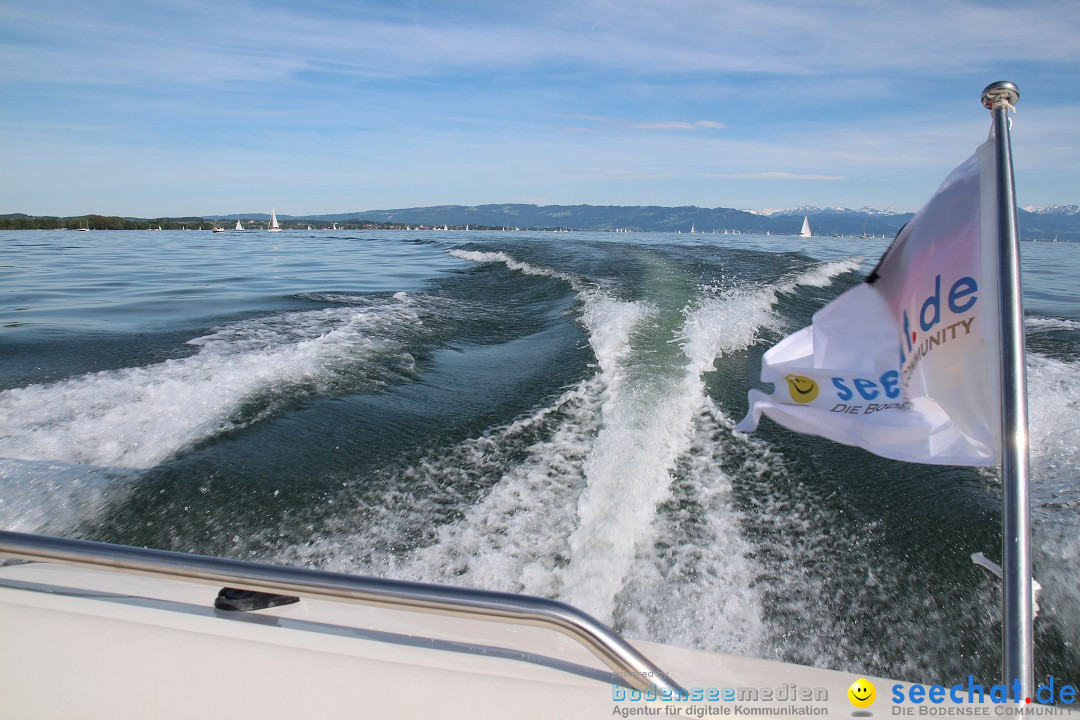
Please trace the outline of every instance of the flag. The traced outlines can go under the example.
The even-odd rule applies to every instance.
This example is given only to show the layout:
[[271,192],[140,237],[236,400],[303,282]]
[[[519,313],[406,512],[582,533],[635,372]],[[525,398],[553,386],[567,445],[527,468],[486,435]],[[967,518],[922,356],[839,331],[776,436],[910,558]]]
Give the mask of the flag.
[[748,414],[735,429],[753,432],[763,414],[791,430],[857,446],[884,457],[913,462],[961,465],[996,465],[1000,455],[1000,375],[996,190],[996,156],[991,138],[948,176],[930,200],[903,228],[869,277],[814,314],[811,325],[787,337],[763,354],[761,381],[774,384],[773,394],[751,389]]

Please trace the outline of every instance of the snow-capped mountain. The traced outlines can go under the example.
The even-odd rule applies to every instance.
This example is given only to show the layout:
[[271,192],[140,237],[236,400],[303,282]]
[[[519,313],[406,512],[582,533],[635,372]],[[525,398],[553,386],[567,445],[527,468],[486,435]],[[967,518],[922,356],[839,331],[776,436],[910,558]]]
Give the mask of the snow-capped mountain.
[[833,216],[846,216],[855,215],[864,216],[887,217],[902,214],[893,208],[880,209],[869,207],[865,207],[855,210],[843,207],[833,207],[821,208],[814,206],[800,206],[793,208],[778,210],[749,210],[745,211],[770,217],[781,217],[797,215],[818,216],[826,217]]
[[1074,205],[1054,205],[1044,207],[1030,206],[1023,208],[1027,212],[1039,215],[1050,215],[1073,216],[1080,215],[1080,206]]

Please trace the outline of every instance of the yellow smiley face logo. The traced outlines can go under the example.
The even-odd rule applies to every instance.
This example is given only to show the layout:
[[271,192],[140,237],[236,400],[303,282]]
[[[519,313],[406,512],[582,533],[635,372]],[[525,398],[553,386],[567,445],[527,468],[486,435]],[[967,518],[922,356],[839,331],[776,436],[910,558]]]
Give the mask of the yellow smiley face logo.
[[814,400],[818,396],[819,388],[815,381],[808,377],[796,375],[787,375],[785,378],[788,384],[790,397],[797,403],[808,403]]
[[862,708],[866,708],[873,704],[876,698],[876,690],[874,685],[864,678],[860,678],[851,685],[848,689],[848,696],[850,701],[855,707]]

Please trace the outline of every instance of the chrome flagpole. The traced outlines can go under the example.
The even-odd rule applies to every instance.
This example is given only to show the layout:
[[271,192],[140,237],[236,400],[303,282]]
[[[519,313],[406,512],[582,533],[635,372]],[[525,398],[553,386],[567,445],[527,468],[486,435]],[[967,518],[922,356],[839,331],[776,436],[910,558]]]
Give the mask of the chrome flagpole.
[[1033,616],[1029,482],[1029,448],[1025,348],[1019,244],[1008,114],[1019,98],[1018,88],[1012,82],[994,82],[983,90],[982,103],[992,114],[996,146],[1001,338],[1002,438],[1002,581],[1003,585],[1002,620],[1003,681],[1011,691],[1019,680],[1019,701],[1034,697]]

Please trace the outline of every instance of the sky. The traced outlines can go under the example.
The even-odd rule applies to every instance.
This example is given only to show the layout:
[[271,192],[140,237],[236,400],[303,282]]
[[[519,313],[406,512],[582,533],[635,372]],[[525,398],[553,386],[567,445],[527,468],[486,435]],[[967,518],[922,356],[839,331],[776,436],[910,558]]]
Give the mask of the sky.
[[1012,132],[1018,202],[1022,207],[1080,203],[1080,1],[892,0],[509,0],[383,1],[350,0],[5,0],[0,5],[0,212],[71,216],[92,213],[152,218],[257,212],[301,215],[451,204],[521,203],[685,206],[778,209],[805,205],[916,210],[988,134],[991,116],[979,103],[983,87],[997,80],[1013,80],[1022,92]]

